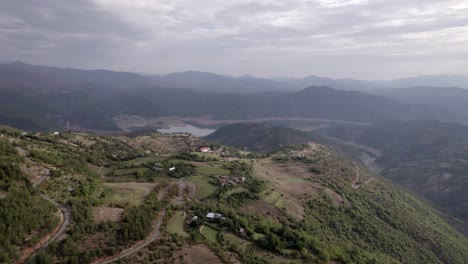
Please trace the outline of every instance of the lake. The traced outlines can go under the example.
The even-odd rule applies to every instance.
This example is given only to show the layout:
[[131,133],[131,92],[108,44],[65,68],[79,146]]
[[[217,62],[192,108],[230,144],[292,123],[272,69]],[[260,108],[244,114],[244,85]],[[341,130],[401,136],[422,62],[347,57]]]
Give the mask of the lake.
[[206,136],[214,132],[216,130],[212,129],[204,128],[199,128],[194,126],[188,125],[184,126],[171,126],[170,125],[168,129],[158,129],[157,131],[161,133],[189,133],[193,135],[193,136],[200,137]]

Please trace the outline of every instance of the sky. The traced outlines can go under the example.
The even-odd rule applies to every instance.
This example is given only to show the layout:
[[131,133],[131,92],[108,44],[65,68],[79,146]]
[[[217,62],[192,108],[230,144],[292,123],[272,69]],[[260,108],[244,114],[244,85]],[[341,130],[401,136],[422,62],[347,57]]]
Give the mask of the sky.
[[301,77],[312,75],[336,78],[387,79],[428,74],[455,74],[468,75],[468,1],[404,0],[279,0],[91,0],[2,0],[0,7],[0,59],[22,61],[34,64],[91,69],[99,68],[146,73],[164,73],[191,70],[206,71],[235,76],[246,74],[264,77],[282,76]]

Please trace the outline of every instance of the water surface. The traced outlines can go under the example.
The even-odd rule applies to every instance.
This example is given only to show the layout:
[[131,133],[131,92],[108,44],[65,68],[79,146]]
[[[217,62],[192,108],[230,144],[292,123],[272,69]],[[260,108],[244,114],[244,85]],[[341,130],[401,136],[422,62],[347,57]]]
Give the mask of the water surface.
[[171,126],[170,125],[168,129],[158,129],[157,131],[161,133],[189,133],[193,135],[193,136],[200,137],[206,136],[214,132],[215,130],[207,128],[199,128],[194,126],[188,125],[184,125],[186,126]]

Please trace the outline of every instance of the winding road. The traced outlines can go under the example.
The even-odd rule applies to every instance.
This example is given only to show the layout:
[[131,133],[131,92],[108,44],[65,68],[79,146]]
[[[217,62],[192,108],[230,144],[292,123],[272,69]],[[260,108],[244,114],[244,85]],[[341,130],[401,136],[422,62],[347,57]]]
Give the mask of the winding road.
[[69,206],[62,205],[53,200],[47,196],[42,194],[40,196],[44,199],[50,202],[56,206],[59,207],[64,217],[64,221],[59,229],[41,248],[36,251],[37,252],[48,246],[50,243],[56,240],[64,233],[67,226],[69,225],[71,217],[71,213],[69,208],[67,207]]
[[26,257],[26,260],[31,258],[33,257],[39,252],[45,249],[51,242],[55,241],[65,232],[66,228],[70,223],[71,215],[70,209],[66,206],[58,203],[47,196],[43,194],[40,194],[41,198],[42,198],[53,204],[60,209],[61,212],[63,216],[63,221],[60,227],[57,231],[46,243],[36,250],[28,257]]
[[[141,241],[136,244],[131,248],[127,249],[116,255],[106,259],[93,262],[93,264],[106,264],[114,262],[126,257],[128,257],[138,252],[156,240],[157,240],[160,234],[160,228],[167,211],[167,208],[164,208],[159,214],[155,225],[153,230],[147,238],[141,243]],[[172,200],[173,203],[177,205],[181,205],[184,203],[183,192],[184,188],[188,185],[181,178],[178,182],[178,193],[177,197]]]
[[114,262],[119,260],[120,259],[130,256],[138,252],[148,245],[153,242],[159,237],[160,233],[160,229],[162,222],[163,219],[166,213],[166,208],[164,208],[160,213],[156,224],[155,227],[148,237],[143,243],[139,244],[129,250],[125,251],[124,251],[115,256],[108,259],[96,262],[94,263],[106,264]]

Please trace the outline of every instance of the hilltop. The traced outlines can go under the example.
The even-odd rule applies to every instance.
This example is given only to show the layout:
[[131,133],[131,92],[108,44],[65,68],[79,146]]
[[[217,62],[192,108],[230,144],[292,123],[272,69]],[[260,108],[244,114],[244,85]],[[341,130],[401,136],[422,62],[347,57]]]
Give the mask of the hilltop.
[[308,133],[282,126],[275,126],[264,123],[237,123],[220,127],[213,133],[205,137],[206,140],[229,146],[233,146],[242,149],[246,149],[250,151],[265,152],[269,152],[277,150],[283,146],[290,145],[299,145],[314,141],[318,142],[318,137]]
[[[468,240],[443,220],[442,213],[388,181],[321,145],[314,142],[298,146],[286,146],[268,155],[242,152],[232,148],[209,143],[186,134],[134,134],[130,137],[99,136],[80,133],[41,134],[24,134],[17,130],[3,129],[1,133],[2,155],[2,167],[8,161],[24,184],[30,186],[35,203],[50,208],[42,211],[41,219],[49,221],[57,207],[39,194],[70,208],[71,222],[58,218],[55,225],[64,221],[66,234],[35,255],[35,259],[46,263],[55,262],[87,263],[121,259],[123,263],[166,262],[180,263],[201,260],[211,263],[311,263],[337,262],[350,263],[463,263],[468,257]],[[25,254],[23,241],[44,225],[38,225],[18,235],[11,249],[2,244],[2,262],[11,262]],[[21,198],[14,196],[16,185],[3,185],[1,205],[7,200]],[[39,233],[38,238],[57,231],[52,226]],[[198,148],[209,145],[211,152],[201,153]],[[220,215],[219,220],[208,218],[210,211]],[[3,238],[8,238],[16,234],[5,230]],[[15,216],[14,207],[2,207]]]

